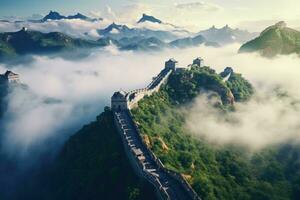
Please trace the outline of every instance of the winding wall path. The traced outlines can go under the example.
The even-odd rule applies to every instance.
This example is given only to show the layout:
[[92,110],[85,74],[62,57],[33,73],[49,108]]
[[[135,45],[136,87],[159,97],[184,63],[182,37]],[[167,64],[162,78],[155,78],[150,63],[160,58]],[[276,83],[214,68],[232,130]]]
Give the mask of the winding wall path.
[[[201,200],[200,198],[184,178],[178,173],[166,169],[162,163],[146,145],[141,137],[140,132],[132,117],[130,110],[114,110],[114,120],[122,139],[125,151],[129,159],[137,174],[143,177],[152,184],[155,188],[159,197],[165,200]],[[138,101],[142,99],[146,95],[150,95],[154,92],[158,91],[162,84],[165,83],[172,71],[165,69],[145,88],[131,91],[127,95],[127,102],[130,109],[137,105]]]

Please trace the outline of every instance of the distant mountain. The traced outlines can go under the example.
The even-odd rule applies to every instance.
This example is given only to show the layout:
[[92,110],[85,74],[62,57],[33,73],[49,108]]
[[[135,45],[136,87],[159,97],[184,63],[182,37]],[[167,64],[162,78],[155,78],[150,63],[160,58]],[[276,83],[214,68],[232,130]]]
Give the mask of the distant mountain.
[[64,16],[59,13],[55,11],[50,11],[48,15],[47,15],[41,20],[39,21],[44,22],[45,22],[49,20],[54,20],[71,19],[79,19],[87,21],[91,21],[102,20],[102,18],[98,19],[88,17],[80,13],[78,13],[74,15]]
[[141,36],[136,36],[134,37],[125,37],[118,40],[118,43],[119,45],[124,47],[131,44],[136,43],[137,43],[142,40],[146,39],[145,37]]
[[178,39],[178,36],[172,32],[159,30],[153,30],[145,28],[129,28],[128,26],[124,25],[119,25],[115,23],[113,23],[104,29],[98,30],[99,35],[100,35],[104,37],[108,37],[119,40],[120,39],[126,37],[124,38],[135,37],[143,37],[147,38],[154,37],[160,39],[158,40],[167,41]]
[[[0,59],[6,59],[19,56],[19,55],[34,54],[44,54],[65,52],[67,51],[72,52],[79,49],[88,48],[86,49],[104,47],[113,44],[117,46],[120,50],[149,51],[156,51],[173,47],[181,48],[197,46],[204,44],[208,46],[218,46],[218,43],[210,42],[200,35],[193,38],[187,38],[172,40],[170,41],[172,42],[160,40],[165,37],[164,33],[146,30],[131,29],[124,25],[113,24],[99,32],[105,36],[97,40],[89,40],[74,38],[59,32],[43,33],[41,32],[28,30],[25,28],[19,31],[15,32],[0,33]],[[113,36],[117,34],[117,38]],[[121,37],[124,35],[129,37]]]
[[5,57],[28,54],[36,54],[57,52],[65,50],[74,50],[80,48],[85,48],[100,47],[108,45],[110,42],[106,39],[102,39],[97,41],[93,41],[80,39],[76,39],[59,32],[43,33],[36,31],[29,31],[24,28],[17,32],[0,33],[0,58]]
[[202,31],[199,32],[199,35],[200,34],[206,38],[207,40],[216,42],[222,45],[224,45],[237,42],[239,43],[243,43],[252,39],[258,34],[254,33],[251,33],[245,30],[235,29],[230,28],[228,25],[224,26],[224,27],[219,29],[214,26],[209,29]]
[[144,51],[153,50],[161,50],[169,46],[168,45],[168,44],[154,37],[149,37],[151,38],[136,38],[135,37],[136,41],[129,43],[128,44],[121,47],[121,50],[140,50]]
[[69,19],[78,19],[85,20],[89,20],[90,18],[82,14],[78,13],[75,15],[71,15],[66,18]]
[[7,20],[2,20],[1,18],[0,22],[9,23],[11,21]]
[[60,13],[54,11],[50,11],[48,15],[47,15],[41,20],[43,21],[54,20],[58,20],[65,19],[68,18],[62,15],[60,15]]
[[173,40],[175,41],[170,42],[170,46],[173,47],[181,48],[185,48],[189,47],[198,46],[202,44],[206,44],[204,45],[209,46],[219,47],[220,45],[218,43],[212,42],[207,41],[207,39],[201,35],[199,35],[195,37],[189,37],[181,39]]
[[142,18],[136,23],[138,23],[149,22],[161,24],[162,22],[162,21],[154,17],[149,15],[143,14]]
[[122,33],[126,34],[130,34],[132,30],[128,27],[125,25],[119,25],[115,23],[110,24],[108,27],[107,27],[104,29],[98,30],[98,33],[101,35],[106,36],[112,34],[118,34]]
[[142,25],[146,22],[152,23],[155,24],[159,24],[163,30],[167,30],[166,29],[173,32],[173,33],[184,34],[190,34],[190,32],[181,27],[174,25],[173,24],[164,22],[159,19],[156,18],[156,17],[145,14],[142,15],[142,16],[137,22],[138,25]]
[[286,22],[278,22],[278,23],[265,29],[258,37],[248,42],[241,46],[239,50],[240,53],[247,52],[259,52],[262,56],[271,57],[281,54],[285,55],[295,53],[300,54],[300,32],[296,30],[287,27]]
[[160,40],[160,39],[153,37],[146,38],[142,36],[138,36],[130,38],[123,38],[114,42],[117,44],[121,50],[140,50],[145,51],[162,50],[166,48],[182,48],[195,47],[203,44],[207,46],[219,47],[220,45],[214,42],[210,42],[206,40],[203,36],[200,35],[195,37],[190,37],[179,39],[169,42],[165,42]]

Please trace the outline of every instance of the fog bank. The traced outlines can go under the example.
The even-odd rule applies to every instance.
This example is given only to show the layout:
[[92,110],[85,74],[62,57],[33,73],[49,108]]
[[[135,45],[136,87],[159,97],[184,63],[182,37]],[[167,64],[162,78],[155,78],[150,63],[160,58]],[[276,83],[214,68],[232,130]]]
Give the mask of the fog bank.
[[274,145],[292,141],[299,142],[300,131],[300,93],[299,89],[300,81],[300,60],[297,55],[283,56],[279,56],[273,59],[269,59],[263,58],[256,54],[244,54],[236,55],[237,45],[232,45],[218,50],[205,49],[202,54],[207,64],[212,66],[220,72],[226,66],[232,66],[237,73],[242,73],[244,77],[252,83],[256,91],[252,99],[246,103],[235,103],[236,111],[225,115],[216,110],[206,96],[200,96],[190,105],[186,109],[187,120],[186,127],[195,135],[205,139],[212,143],[221,145],[234,143],[248,147],[253,150],[261,149],[269,145]]

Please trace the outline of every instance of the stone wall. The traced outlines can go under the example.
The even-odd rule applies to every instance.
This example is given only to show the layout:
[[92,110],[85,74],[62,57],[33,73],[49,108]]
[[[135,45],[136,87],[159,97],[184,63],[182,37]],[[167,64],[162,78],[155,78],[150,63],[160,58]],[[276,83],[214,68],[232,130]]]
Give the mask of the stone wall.
[[159,74],[146,88],[134,90],[130,92],[127,94],[128,108],[129,110],[137,106],[139,101],[145,97],[145,96],[149,96],[151,95],[155,92],[159,91],[160,87],[165,83],[173,71],[174,70],[167,69],[163,69]]
[[157,180],[153,179],[154,178],[150,176],[143,170],[143,166],[140,165],[139,161],[132,150],[128,144],[128,142],[125,136],[123,128],[121,127],[117,117],[115,113],[114,114],[114,121],[118,131],[120,134],[124,149],[127,156],[130,162],[130,163],[134,170],[136,174],[140,177],[142,177],[148,181],[155,189],[157,197],[162,200],[168,200],[170,199],[167,193],[160,184]]
[[[191,198],[191,199],[196,200],[201,200],[197,193],[194,190],[181,174],[178,173],[171,170],[166,169],[165,167],[159,158],[157,158],[155,154],[151,151],[145,143],[141,136],[139,129],[137,125],[134,121],[133,119],[132,119],[134,123],[135,128],[139,134],[139,137],[145,147],[152,158],[156,163],[159,167],[172,177],[178,181],[188,193]],[[131,116],[132,116],[131,112],[130,115]]]
[[[171,74],[174,70],[168,68],[164,68],[158,75],[146,88],[138,89],[130,91],[126,95],[127,109],[121,112],[127,115],[130,121],[133,126],[134,132],[135,132],[139,142],[142,146],[143,151],[148,155],[150,155],[152,161],[156,164],[157,168],[165,174],[171,179],[175,180],[177,187],[179,184],[183,194],[186,194],[184,199],[199,200],[201,199],[197,194],[192,188],[182,175],[173,171],[166,169],[163,164],[147,146],[142,138],[138,127],[134,121],[130,110],[135,107],[138,106],[138,102],[146,96],[151,96],[154,92],[158,92],[161,87],[168,79]],[[122,111],[118,112],[114,112],[115,123],[122,138],[124,148],[129,159],[134,169],[138,175],[144,178],[150,182],[155,188],[160,199],[174,199],[169,196],[167,191],[162,185],[158,178],[154,178],[151,174],[147,173],[143,165],[136,155],[135,155],[134,151],[130,146],[127,140],[126,135],[126,130],[122,127],[117,115]]]

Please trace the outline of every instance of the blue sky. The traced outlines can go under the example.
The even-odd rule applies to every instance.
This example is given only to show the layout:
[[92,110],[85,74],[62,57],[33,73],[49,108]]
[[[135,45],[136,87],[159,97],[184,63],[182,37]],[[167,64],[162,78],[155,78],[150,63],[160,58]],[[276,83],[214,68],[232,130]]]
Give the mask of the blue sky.
[[43,0],[0,0],[0,16],[17,16],[26,17],[35,14],[40,14],[45,15],[51,10],[58,11],[66,15],[73,14],[80,12],[84,14],[97,13],[104,18],[114,16],[113,20],[120,19],[120,22],[127,20],[133,21],[138,19],[142,13],[151,14],[165,21],[178,25],[186,25],[192,27],[207,27],[212,25],[221,26],[227,24],[239,27],[249,27],[253,29],[259,29],[267,25],[276,21],[285,20],[294,27],[300,27],[300,0],[208,0]]
[[87,12],[91,10],[102,10],[106,5],[110,5],[115,8],[115,7],[119,7],[124,5],[129,2],[126,0],[0,0],[0,15],[5,16],[12,16],[10,15],[18,16],[29,16],[33,14],[43,14],[49,12],[49,10],[57,10],[63,13],[83,12]]

